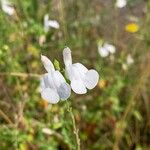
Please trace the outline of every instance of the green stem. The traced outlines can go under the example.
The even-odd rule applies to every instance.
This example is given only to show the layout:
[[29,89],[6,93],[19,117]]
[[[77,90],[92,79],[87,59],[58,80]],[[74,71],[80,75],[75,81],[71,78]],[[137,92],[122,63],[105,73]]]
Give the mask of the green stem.
[[80,150],[80,141],[79,134],[79,130],[76,126],[75,118],[72,110],[72,106],[71,108],[68,102],[69,101],[66,101],[67,105],[67,109],[70,114],[72,120],[73,126],[73,131],[75,135],[77,147],[77,150]]

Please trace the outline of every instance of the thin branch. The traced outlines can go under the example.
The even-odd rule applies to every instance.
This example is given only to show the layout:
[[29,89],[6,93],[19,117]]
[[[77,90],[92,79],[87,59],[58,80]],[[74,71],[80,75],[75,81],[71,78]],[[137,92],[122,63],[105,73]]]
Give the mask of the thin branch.
[[0,76],[9,76],[22,77],[26,77],[24,78],[31,77],[39,78],[43,75],[31,73],[27,73],[13,72],[8,73],[10,72],[0,72]]
[[0,109],[0,115],[4,118],[6,122],[12,125],[13,125],[13,123],[5,113]]

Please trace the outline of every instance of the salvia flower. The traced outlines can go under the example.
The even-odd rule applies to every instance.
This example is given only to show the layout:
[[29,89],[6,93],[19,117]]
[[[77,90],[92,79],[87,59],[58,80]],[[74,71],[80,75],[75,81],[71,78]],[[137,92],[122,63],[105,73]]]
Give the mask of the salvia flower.
[[48,101],[48,102],[53,104],[58,103],[60,99],[62,100],[66,100],[70,97],[71,91],[71,89],[68,83],[66,83],[66,81],[62,74],[58,71],[56,71],[51,61],[45,56],[41,55],[41,60],[44,66],[48,73],[45,73],[41,79],[41,94],[42,98]]
[[60,27],[58,22],[55,20],[50,20],[48,15],[47,13],[44,17],[44,30],[47,32],[49,29],[50,28],[60,29],[58,28]]
[[2,10],[6,13],[11,16],[12,15],[15,13],[15,9],[14,8],[8,0],[1,0],[2,8]]
[[116,51],[116,49],[114,45],[106,43],[104,43],[103,46],[99,45],[98,46],[98,51],[101,57],[106,57],[110,55],[108,54],[114,54]]
[[98,75],[97,71],[93,70],[94,69],[89,70],[83,65],[80,63],[76,63],[72,64],[72,60],[71,51],[68,47],[63,50],[63,61],[64,59],[66,73],[68,77],[71,82],[70,84],[73,91],[78,94],[85,94],[87,91],[87,89],[93,89],[97,84],[99,80],[99,73]]
[[116,0],[116,5],[115,3],[116,7],[121,8],[125,7],[127,3],[127,0]]

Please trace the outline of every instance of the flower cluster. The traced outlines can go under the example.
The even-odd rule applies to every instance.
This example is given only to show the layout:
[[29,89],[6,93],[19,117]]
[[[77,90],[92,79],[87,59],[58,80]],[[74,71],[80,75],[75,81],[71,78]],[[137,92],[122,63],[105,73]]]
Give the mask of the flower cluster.
[[41,55],[41,60],[43,64],[45,69],[46,69],[47,73],[44,74],[41,79],[41,94],[42,98],[53,104],[57,103],[61,100],[66,100],[70,97],[71,93],[71,89],[77,94],[83,94],[87,93],[87,89],[93,89],[97,84],[99,80],[99,75],[97,71],[93,69],[88,70],[85,66],[80,63],[74,63],[73,65],[72,60],[71,51],[67,46],[63,51],[63,58],[65,65],[65,72],[67,77],[70,81],[70,85],[68,84],[62,74],[57,70],[55,70],[54,66],[50,60],[45,56]]

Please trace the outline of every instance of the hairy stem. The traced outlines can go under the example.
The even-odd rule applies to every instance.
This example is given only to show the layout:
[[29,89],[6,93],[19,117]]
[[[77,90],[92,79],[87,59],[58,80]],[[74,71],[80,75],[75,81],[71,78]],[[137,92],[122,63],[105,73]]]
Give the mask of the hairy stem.
[[70,116],[72,120],[73,126],[73,130],[75,135],[77,147],[77,150],[80,150],[80,141],[79,134],[79,130],[76,125],[75,118],[72,110],[72,106],[71,108],[69,104],[67,100],[66,104],[67,102],[67,109],[70,114]]

